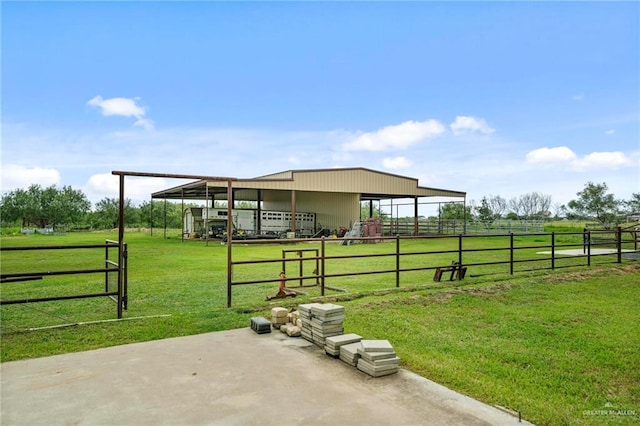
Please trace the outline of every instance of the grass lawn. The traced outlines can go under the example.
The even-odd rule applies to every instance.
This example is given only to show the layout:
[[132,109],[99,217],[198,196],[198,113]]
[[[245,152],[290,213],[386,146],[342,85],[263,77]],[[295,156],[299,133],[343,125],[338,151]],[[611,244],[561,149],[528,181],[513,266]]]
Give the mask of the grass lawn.
[[[395,289],[394,274],[328,278],[327,285],[343,288],[346,292],[328,291],[326,299],[319,299],[319,288],[302,288],[308,295],[265,303],[265,296],[275,294],[278,283],[236,286],[233,290],[233,308],[226,309],[226,247],[218,243],[182,242],[176,236],[168,240],[142,233],[128,233],[129,253],[129,308],[123,321],[97,322],[115,319],[115,304],[104,298],[1,306],[1,360],[7,361],[247,326],[251,316],[268,314],[271,306],[295,307],[297,303],[325,300],[336,301],[347,308],[346,330],[371,338],[389,339],[401,357],[403,367],[487,403],[504,406],[521,412],[524,418],[537,424],[637,424],[640,413],[640,266],[637,262],[612,263],[610,258],[593,258],[591,268],[580,266],[549,271],[530,271],[508,275],[508,264],[470,268],[468,277],[461,283],[433,283],[433,271],[403,272],[399,289]],[[2,252],[2,272],[100,267],[104,260],[104,250],[80,250],[59,252]],[[2,299],[99,291],[104,285],[102,275],[46,277],[43,281],[2,284]],[[97,243],[117,237],[112,233],[86,233],[55,236],[1,237],[2,246]],[[329,262],[327,273],[358,270],[384,269],[395,264],[394,256],[365,259],[342,259]],[[282,265],[278,262],[251,266],[238,265],[234,271],[234,280],[277,278]],[[283,246],[254,246],[234,245],[234,259],[280,259]],[[364,252],[393,253],[395,243],[348,245],[327,244],[327,254],[337,256]],[[402,256],[401,267],[449,264],[455,254],[417,255]],[[455,239],[430,242],[407,242],[407,252],[438,251],[458,246]],[[508,252],[498,251],[469,253],[466,261],[508,258]],[[503,247],[505,242],[479,238],[471,240],[474,248]],[[523,246],[544,244],[543,237],[530,237],[517,242]],[[298,274],[298,262],[286,264],[291,276]],[[312,270],[315,262],[307,261],[302,264],[306,274]],[[560,266],[581,263],[574,259],[563,259]],[[517,268],[532,269],[541,265],[527,263]],[[535,256],[536,248],[517,256]],[[88,323],[67,327],[54,326],[82,322]],[[615,411],[604,417],[602,411]]]

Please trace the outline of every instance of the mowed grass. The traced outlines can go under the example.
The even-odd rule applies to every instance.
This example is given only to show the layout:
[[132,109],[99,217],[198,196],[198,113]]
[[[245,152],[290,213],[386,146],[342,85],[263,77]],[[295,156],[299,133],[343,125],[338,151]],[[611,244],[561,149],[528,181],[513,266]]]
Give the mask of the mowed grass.
[[[168,240],[142,233],[127,233],[129,248],[129,308],[123,321],[99,322],[115,319],[116,304],[105,298],[1,306],[1,350],[2,362],[116,345],[248,326],[250,316],[269,315],[270,306],[295,307],[297,303],[313,301],[336,301],[347,308],[346,330],[373,339],[388,339],[402,358],[402,367],[487,403],[504,406],[521,412],[524,418],[537,424],[637,424],[640,407],[640,267],[637,262],[612,263],[612,257],[593,258],[591,268],[579,266],[552,271],[536,270],[551,264],[534,249],[515,252],[518,259],[541,257],[541,261],[518,264],[516,270],[532,270],[509,275],[508,264],[470,267],[465,281],[433,283],[433,270],[401,273],[400,288],[395,289],[395,273],[329,278],[326,284],[346,291],[327,290],[327,296],[321,299],[319,287],[298,287],[298,280],[287,283],[309,294],[265,303],[265,296],[276,293],[278,283],[233,286],[233,308],[226,308],[226,245],[181,240],[174,235]],[[81,250],[50,252],[2,252],[2,272],[33,271],[102,267],[105,250]],[[103,274],[46,278],[40,281],[2,284],[2,300],[104,290]],[[95,243],[117,237],[111,233],[88,233],[57,236],[2,237],[2,246]],[[328,260],[326,273],[393,269],[396,256]],[[281,259],[283,250],[320,247],[312,244],[251,246],[239,243],[233,249],[234,260]],[[368,253],[395,253],[395,241],[376,244],[341,245],[326,243],[327,255],[340,256]],[[233,280],[278,278],[282,262],[235,266]],[[444,265],[458,259],[455,253],[438,254],[405,254],[400,261],[402,268]],[[458,239],[425,241],[402,240],[402,253],[457,249]],[[465,263],[508,260],[509,251],[465,252]],[[465,242],[465,248],[508,248],[508,241],[475,237]],[[545,236],[519,237],[516,245],[531,246],[548,244]],[[560,266],[585,265],[585,259],[557,259]],[[287,275],[298,276],[300,262],[287,262]],[[301,265],[306,276],[315,268],[315,261],[307,260]],[[604,416],[593,412],[616,409],[619,413]],[[42,328],[75,323],[85,324],[59,328]]]
[[[388,295],[383,298],[365,298],[349,303],[346,327],[364,336],[383,339],[390,336],[404,366],[423,376],[490,404],[508,407],[522,413],[524,418],[537,424],[637,424],[640,412],[640,295],[640,269],[636,266],[567,273],[518,282],[504,281],[498,284],[437,292],[417,291],[409,295]],[[592,411],[611,410],[610,405],[619,411],[633,411],[637,414],[593,416]]]

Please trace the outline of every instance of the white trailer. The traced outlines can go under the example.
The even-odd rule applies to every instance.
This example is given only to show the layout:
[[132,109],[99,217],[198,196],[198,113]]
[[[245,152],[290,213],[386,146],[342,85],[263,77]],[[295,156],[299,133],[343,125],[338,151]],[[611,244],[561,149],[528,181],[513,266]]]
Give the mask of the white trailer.
[[[260,221],[257,220],[257,210],[232,209],[232,220],[234,233],[253,234],[269,234],[278,236],[292,229],[291,218],[291,212],[271,211],[260,211]],[[211,237],[221,237],[226,231],[228,210],[219,208],[199,208],[191,207],[186,209],[183,214],[183,231],[186,236],[195,233],[202,235],[207,234]],[[315,232],[315,213],[299,212],[296,216],[296,231],[299,236],[312,236]]]
[[[260,226],[262,233],[278,233],[285,232],[292,229],[291,218],[291,212],[273,211],[261,211],[261,217]],[[297,212],[295,217],[296,217],[295,229],[299,236],[312,236],[315,232],[315,213]]]

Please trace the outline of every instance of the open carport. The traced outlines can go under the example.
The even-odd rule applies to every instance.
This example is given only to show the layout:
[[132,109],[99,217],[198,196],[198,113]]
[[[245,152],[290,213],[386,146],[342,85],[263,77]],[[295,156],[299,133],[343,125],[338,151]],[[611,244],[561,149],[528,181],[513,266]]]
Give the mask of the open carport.
[[154,341],[1,364],[1,424],[12,425],[197,425],[209,424],[232,425],[274,424],[281,425],[383,425],[494,425],[523,424],[516,418],[498,409],[457,393],[405,370],[390,376],[373,378],[346,364],[325,354],[320,348],[300,338],[289,338],[278,332],[259,335],[248,328]]

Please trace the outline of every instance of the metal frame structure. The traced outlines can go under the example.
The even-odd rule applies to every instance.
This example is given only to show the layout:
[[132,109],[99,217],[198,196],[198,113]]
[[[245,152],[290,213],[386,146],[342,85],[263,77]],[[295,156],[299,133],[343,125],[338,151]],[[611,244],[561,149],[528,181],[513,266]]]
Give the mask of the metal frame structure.
[[[154,173],[125,171],[112,171],[112,174],[119,176],[119,206],[118,221],[119,225],[118,234],[118,245],[120,248],[120,256],[122,256],[122,249],[124,246],[124,236],[125,230],[124,221],[125,191],[125,177],[145,177],[160,178],[185,179],[211,181],[225,181],[227,184],[227,195],[231,201],[232,193],[232,182],[238,179],[231,177],[208,176],[179,174]],[[231,267],[228,263],[227,274],[228,300],[231,300]],[[124,277],[121,265],[118,270],[118,291],[120,292],[124,285]],[[232,203],[228,203],[227,229],[232,229],[232,216],[231,211]],[[228,238],[227,245],[227,258],[231,259],[232,242],[232,238]],[[122,265],[122,258],[119,258],[119,264]]]
[[[232,192],[224,195],[226,189],[223,183],[205,179],[150,194],[152,199],[195,200],[212,200],[212,208],[217,194],[229,204],[233,205],[236,198],[249,201],[257,202],[258,217],[261,210],[261,204],[266,193],[278,193],[287,192],[291,195],[287,201],[293,218],[301,204],[310,203],[310,199],[331,194],[331,196],[356,196],[360,203],[368,201],[372,212],[373,201],[390,200],[414,200],[410,203],[414,208],[414,231],[418,233],[418,208],[422,203],[418,200],[428,197],[462,198],[466,204],[466,192],[419,186],[417,179],[364,168],[352,168],[291,170],[251,179],[234,179]],[[358,214],[345,219],[344,226],[349,221],[357,221],[360,217],[360,204],[357,208]],[[319,212],[313,207],[306,206],[305,211],[328,214],[328,212]],[[295,222],[291,222],[291,231],[295,232]],[[272,210],[284,210],[281,208],[268,208]],[[332,229],[341,224],[332,224]],[[259,222],[257,230],[262,230]],[[284,198],[277,202],[285,202]]]
[[[582,266],[591,266],[591,259],[597,257],[615,257],[614,263],[622,263],[623,254],[622,245],[632,245],[637,251],[638,231],[628,240],[623,239],[622,229],[619,227],[614,230],[606,231],[589,231],[574,233],[498,234],[480,236],[474,235],[401,236],[389,237],[348,237],[353,240],[365,242],[370,241],[395,241],[395,251],[387,253],[336,255],[326,255],[326,241],[325,237],[318,239],[256,240],[244,240],[242,244],[289,244],[301,242],[320,242],[320,255],[307,257],[303,260],[316,260],[319,264],[318,274],[285,277],[285,281],[301,281],[305,279],[320,279],[321,296],[325,296],[325,289],[332,289],[325,284],[327,278],[381,274],[395,274],[395,287],[400,287],[400,273],[444,269],[452,265],[441,265],[406,268],[401,268],[401,257],[449,254],[457,257],[455,261],[459,268],[493,265],[508,265],[510,274],[522,272]],[[395,257],[395,267],[390,269],[355,272],[326,273],[326,263],[343,259],[369,258],[373,257]],[[435,239],[449,239],[457,240],[457,249],[449,250],[406,252],[401,250],[401,240],[433,240]],[[556,253],[559,248],[579,248],[584,250],[584,255],[572,256],[572,258],[586,258],[586,265],[573,265],[559,266],[556,261],[561,258]],[[465,253],[494,251],[508,252],[508,259],[500,261],[465,263]],[[508,246],[492,248],[476,249],[464,248],[464,241],[476,238],[508,238]],[[229,251],[228,270],[238,265],[267,264],[271,263],[300,262],[301,258],[285,258],[284,253],[282,258],[234,261]],[[615,249],[612,253],[602,254],[595,254],[591,252],[592,247],[601,247],[611,243],[593,242],[593,235],[612,235],[615,242]],[[542,236],[551,238],[548,244],[516,246],[514,238],[518,236]],[[239,285],[262,284],[279,282],[281,278],[256,280],[228,281],[228,292],[227,307],[231,307],[231,287]],[[529,250],[531,249],[550,249],[551,253],[550,257],[539,257],[524,259],[516,259],[514,254],[520,250]],[[533,262],[549,262],[548,266],[544,267],[516,270],[514,266]],[[560,236],[582,236],[582,243],[559,243],[556,238]],[[474,274],[478,276],[485,274]]]
[[[0,300],[0,305],[16,304],[77,299],[99,297],[108,297],[117,303],[117,319],[122,318],[122,311],[127,309],[128,300],[127,245],[110,240],[106,240],[104,244],[66,245],[44,246],[6,247],[0,247],[0,251],[40,251],[105,248],[105,268],[80,269],[70,270],[25,272],[8,273],[0,275],[0,283],[7,283],[40,280],[47,276],[71,275],[104,273],[105,288],[104,292],[89,293],[60,296],[54,296],[5,300]],[[115,271],[118,275],[118,287],[116,291],[109,291],[109,275]],[[118,262],[109,259],[109,248],[118,248]]]

